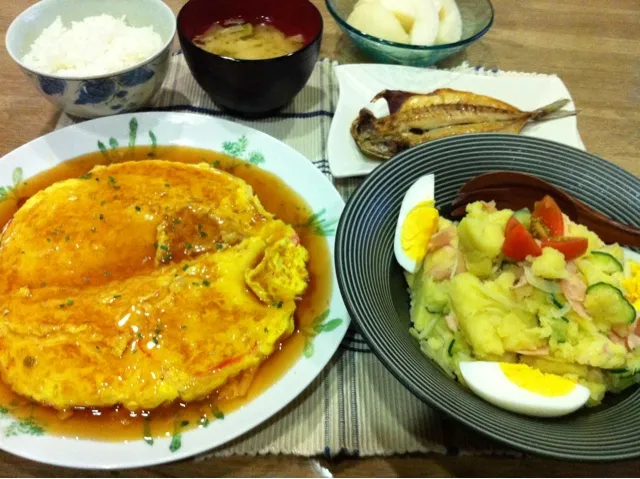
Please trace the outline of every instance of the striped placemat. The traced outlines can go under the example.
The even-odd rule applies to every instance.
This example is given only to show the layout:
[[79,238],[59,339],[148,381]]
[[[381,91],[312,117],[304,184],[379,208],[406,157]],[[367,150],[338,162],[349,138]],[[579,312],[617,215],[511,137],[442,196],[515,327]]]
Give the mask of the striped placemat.
[[[270,420],[227,445],[194,459],[218,455],[292,454],[306,456],[322,455],[331,456],[342,454],[366,456],[432,452],[455,454],[499,454],[512,452],[482,437],[424,404],[407,391],[385,368],[372,353],[353,325],[336,355],[326,369],[299,398]],[[230,117],[212,102],[192,77],[181,53],[173,54],[169,72],[162,89],[155,97],[148,110],[194,112],[227,118],[264,132],[286,143],[304,155],[332,181],[346,200],[361,182],[361,178],[335,179],[331,177],[326,152],[327,136],[338,96],[338,87],[333,70],[335,63],[325,59],[318,63],[306,87],[286,109],[266,119],[246,121]],[[486,75],[513,74],[474,68],[464,65],[455,70]],[[75,121],[63,114],[57,124],[57,129],[71,124]]]

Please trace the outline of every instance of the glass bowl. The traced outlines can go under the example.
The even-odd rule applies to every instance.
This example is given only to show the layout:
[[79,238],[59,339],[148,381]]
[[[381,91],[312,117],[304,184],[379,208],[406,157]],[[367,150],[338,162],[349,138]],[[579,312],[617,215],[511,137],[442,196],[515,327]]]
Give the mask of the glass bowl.
[[490,0],[456,0],[462,19],[462,39],[454,43],[430,46],[417,46],[388,41],[365,33],[351,26],[346,21],[358,0],[326,0],[326,4],[329,11],[343,31],[363,53],[376,62],[417,66],[430,66],[466,48],[482,37],[492,27],[494,16],[494,11]]

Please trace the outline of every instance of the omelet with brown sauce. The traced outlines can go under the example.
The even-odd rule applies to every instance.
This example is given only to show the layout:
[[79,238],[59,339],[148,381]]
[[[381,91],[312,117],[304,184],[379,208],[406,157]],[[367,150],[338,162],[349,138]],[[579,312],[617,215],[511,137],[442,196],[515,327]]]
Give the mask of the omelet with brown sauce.
[[306,289],[308,252],[300,243],[294,229],[265,210],[246,182],[230,174],[207,166],[150,160],[97,167],[82,178],[63,181],[46,188],[27,201],[4,230],[0,243],[0,375],[16,392],[60,410],[80,406],[100,407],[121,404],[132,410],[148,409],[177,400],[192,401],[209,395],[227,384],[225,395],[243,394],[257,366],[272,353],[279,342],[293,332],[296,301]]

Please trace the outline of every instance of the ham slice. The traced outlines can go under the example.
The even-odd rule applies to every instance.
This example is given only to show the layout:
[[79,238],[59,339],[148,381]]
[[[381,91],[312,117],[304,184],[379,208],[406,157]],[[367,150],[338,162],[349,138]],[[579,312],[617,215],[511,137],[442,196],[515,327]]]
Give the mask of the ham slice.
[[615,332],[611,331],[608,336],[609,339],[616,344],[624,347],[628,349],[627,341],[623,338],[616,334]]
[[446,246],[450,246],[457,233],[455,225],[450,225],[432,236],[429,242],[428,251],[430,252],[435,251],[441,248]]
[[591,319],[584,308],[584,303],[587,287],[578,276],[574,266],[570,269],[571,262],[567,264],[567,268],[570,274],[568,278],[561,280],[560,284],[562,292],[575,312],[584,319]]
[[492,200],[488,202],[483,202],[483,210],[487,212],[497,212],[496,203],[494,200]]
[[627,346],[630,351],[631,351],[635,350],[639,345],[640,347],[640,336],[639,336],[635,334],[630,334],[627,339]]

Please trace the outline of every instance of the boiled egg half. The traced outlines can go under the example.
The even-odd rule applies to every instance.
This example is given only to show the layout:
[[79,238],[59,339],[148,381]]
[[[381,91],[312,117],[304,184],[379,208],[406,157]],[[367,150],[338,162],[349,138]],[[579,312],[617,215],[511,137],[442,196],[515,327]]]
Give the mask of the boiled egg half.
[[419,178],[409,189],[406,193],[400,209],[394,239],[394,253],[397,261],[407,272],[414,273],[422,262],[427,252],[431,236],[438,231],[439,214],[435,206],[435,178],[432,173]]
[[486,401],[506,410],[530,416],[545,417],[555,417],[569,414],[584,406],[590,396],[589,389],[561,376],[543,373],[527,365],[506,363],[477,361],[477,362],[460,362],[460,371],[465,381],[471,390]]

